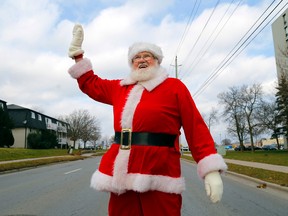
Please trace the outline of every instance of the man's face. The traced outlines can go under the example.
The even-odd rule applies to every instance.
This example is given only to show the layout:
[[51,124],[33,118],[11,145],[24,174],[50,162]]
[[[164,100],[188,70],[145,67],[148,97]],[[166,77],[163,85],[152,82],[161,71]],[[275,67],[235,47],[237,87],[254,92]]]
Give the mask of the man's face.
[[132,68],[133,70],[137,70],[146,69],[152,66],[152,67],[156,65],[157,61],[157,60],[153,55],[152,53],[145,51],[144,51],[135,55],[132,60]]

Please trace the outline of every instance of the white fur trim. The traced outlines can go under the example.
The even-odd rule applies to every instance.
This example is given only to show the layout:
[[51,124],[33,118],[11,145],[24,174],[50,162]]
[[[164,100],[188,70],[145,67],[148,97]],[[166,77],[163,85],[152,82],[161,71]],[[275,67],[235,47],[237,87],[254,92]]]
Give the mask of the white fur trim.
[[199,177],[203,179],[209,172],[216,171],[224,172],[227,170],[227,166],[224,160],[221,155],[217,154],[212,154],[208,156],[207,156],[201,160],[199,162],[197,166],[197,172],[199,176]]
[[128,165],[130,153],[130,150],[123,150],[119,149],[119,151],[114,162],[114,166],[112,183],[112,187],[118,189],[116,190],[122,191],[126,189],[126,183],[127,179],[126,178],[128,170]]
[[71,76],[72,77],[76,79],[77,79],[84,74],[89,71],[92,70],[92,64],[89,59],[85,58],[84,59],[78,62],[71,67],[69,68],[68,72]]
[[136,54],[140,53],[141,52],[146,51],[152,53],[158,60],[159,64],[161,64],[163,58],[163,54],[161,48],[158,46],[154,44],[143,42],[137,42],[130,46],[128,52],[128,62],[131,67],[132,63],[132,60]]
[[157,73],[157,74],[153,79],[141,82],[138,83],[142,85],[144,86],[146,90],[151,91],[165,80],[168,78],[168,74],[164,68],[160,67],[158,72]]
[[[141,84],[147,91],[151,91],[167,79],[169,75],[166,70],[162,67],[160,66],[158,71],[157,72],[156,76],[149,80],[140,82],[138,83]],[[128,77],[120,81],[120,85],[122,86],[129,85],[137,83],[137,81],[133,80],[129,75]]]
[[121,86],[130,85],[137,83],[137,81],[133,80],[130,76],[120,81],[120,84]]
[[122,113],[121,124],[122,128],[132,128],[132,123],[135,110],[140,100],[144,89],[143,86],[139,85],[135,85],[131,91],[128,97],[126,102]]
[[118,188],[118,185],[113,184],[114,177],[104,174],[97,170],[92,176],[90,186],[94,189],[101,191],[107,191],[119,194],[126,192],[127,190],[131,190],[139,192],[146,192],[152,190],[163,191],[161,192],[180,194],[185,190],[185,181],[183,177],[175,178],[167,176],[158,175],[136,174],[127,174],[123,180],[124,185],[121,185],[121,188]]

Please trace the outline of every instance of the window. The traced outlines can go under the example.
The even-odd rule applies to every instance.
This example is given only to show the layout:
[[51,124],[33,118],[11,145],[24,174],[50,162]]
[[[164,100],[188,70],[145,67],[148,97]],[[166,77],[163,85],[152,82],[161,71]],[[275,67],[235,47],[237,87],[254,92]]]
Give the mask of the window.
[[284,28],[285,34],[286,44],[288,41],[288,27],[286,26]]
[[39,113],[38,115],[38,120],[41,121],[42,121],[42,117]]
[[34,119],[35,119],[35,113],[33,112],[31,112],[31,118]]
[[45,119],[47,124],[51,123],[50,124],[52,123],[51,119],[47,118]]

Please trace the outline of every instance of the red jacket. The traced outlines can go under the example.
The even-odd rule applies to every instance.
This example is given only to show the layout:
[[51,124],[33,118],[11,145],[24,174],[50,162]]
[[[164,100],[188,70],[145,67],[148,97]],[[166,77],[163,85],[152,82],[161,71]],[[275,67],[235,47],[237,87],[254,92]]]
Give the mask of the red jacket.
[[[145,82],[135,83],[129,79],[119,80],[106,80],[102,79],[93,73],[91,64],[88,59],[84,59],[73,66],[68,70],[72,77],[77,78],[80,89],[89,96],[97,101],[108,104],[113,106],[114,120],[114,130],[119,132],[123,128],[132,128],[132,132],[146,132],[175,134],[180,137],[180,128],[183,127],[186,139],[193,157],[198,164],[198,174],[203,179],[207,173],[217,170],[226,170],[226,165],[222,157],[218,155],[215,149],[214,142],[206,125],[197,109],[188,89],[180,80],[173,78],[169,78],[165,71],[161,68],[157,76],[151,80]],[[181,176],[179,145],[179,139],[175,139],[174,148],[169,147],[149,146],[142,146],[132,145],[131,150],[120,150],[118,144],[112,144],[111,147],[103,157],[98,169],[93,175],[91,179],[91,186],[98,190],[115,192],[120,194],[128,190],[143,192],[150,190],[156,190],[171,193],[181,193],[185,188],[184,180]]]

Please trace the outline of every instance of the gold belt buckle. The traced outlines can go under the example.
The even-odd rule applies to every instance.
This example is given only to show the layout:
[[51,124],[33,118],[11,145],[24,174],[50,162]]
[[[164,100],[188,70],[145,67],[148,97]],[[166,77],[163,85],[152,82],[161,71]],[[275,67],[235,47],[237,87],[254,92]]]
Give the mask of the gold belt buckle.
[[[120,145],[120,149],[123,150],[127,150],[131,149],[132,135],[132,129],[130,128],[124,128],[126,129],[122,129],[121,132]],[[128,145],[123,145],[124,134],[126,133],[130,133],[128,135]]]

